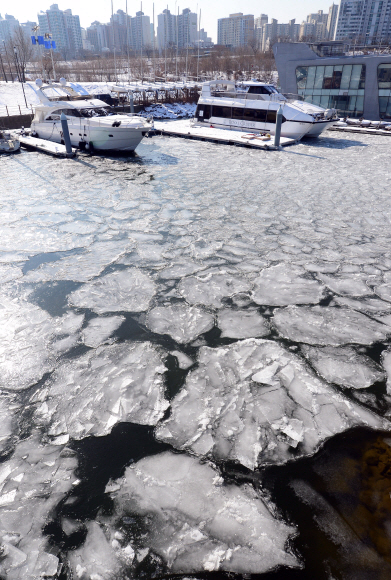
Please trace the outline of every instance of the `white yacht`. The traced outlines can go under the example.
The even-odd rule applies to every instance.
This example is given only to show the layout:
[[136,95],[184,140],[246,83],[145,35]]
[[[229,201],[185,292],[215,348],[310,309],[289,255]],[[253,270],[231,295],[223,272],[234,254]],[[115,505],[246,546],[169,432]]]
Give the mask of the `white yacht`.
[[202,88],[195,115],[197,123],[207,126],[243,131],[248,130],[273,134],[275,130],[277,111],[281,105],[283,114],[281,130],[281,136],[293,139],[300,139],[304,136],[316,137],[338,120],[335,109],[326,110],[318,106],[286,96],[278,92],[276,88],[270,84],[255,82],[247,82],[236,85],[234,81],[222,80],[216,80],[203,83]]
[[45,84],[39,78],[34,84],[30,84],[42,103],[35,107],[35,115],[31,124],[31,134],[40,138],[63,144],[62,126],[60,118],[62,113],[66,114],[72,146],[97,151],[134,151],[144,137],[154,125],[152,119],[146,119],[140,116],[128,114],[117,114],[104,101],[94,98],[89,95],[81,95],[66,83],[65,79],[60,79],[60,84],[53,83]]

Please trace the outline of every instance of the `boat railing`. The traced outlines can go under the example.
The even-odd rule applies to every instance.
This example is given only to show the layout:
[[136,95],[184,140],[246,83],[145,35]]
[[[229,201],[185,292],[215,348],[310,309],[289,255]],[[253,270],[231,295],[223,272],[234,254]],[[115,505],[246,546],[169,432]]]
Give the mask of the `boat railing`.
[[290,93],[283,93],[283,95],[288,102],[297,101],[305,101],[305,97],[302,95]]

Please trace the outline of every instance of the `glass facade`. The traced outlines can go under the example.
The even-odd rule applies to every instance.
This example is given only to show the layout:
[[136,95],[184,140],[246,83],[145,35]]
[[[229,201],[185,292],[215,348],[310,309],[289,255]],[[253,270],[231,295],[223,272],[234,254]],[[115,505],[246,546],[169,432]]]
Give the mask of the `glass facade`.
[[359,117],[363,116],[364,104],[365,76],[366,70],[365,65],[357,64],[325,66],[300,66],[296,68],[297,90],[299,95],[303,96],[305,101],[309,102],[322,107],[326,109],[333,108],[337,109],[340,116]]
[[380,118],[391,119],[391,64],[380,64],[378,67],[378,84],[379,102],[379,106]]

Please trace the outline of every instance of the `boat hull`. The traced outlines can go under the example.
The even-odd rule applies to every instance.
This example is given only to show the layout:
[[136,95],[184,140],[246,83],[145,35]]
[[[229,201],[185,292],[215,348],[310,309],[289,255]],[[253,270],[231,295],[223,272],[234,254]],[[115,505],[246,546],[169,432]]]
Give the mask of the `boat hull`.
[[[68,122],[71,143],[73,147],[80,147],[81,142],[86,145],[97,151],[118,151],[129,152],[134,151],[144,137],[148,132],[148,128],[118,127],[114,130],[110,127],[99,127],[74,125]],[[33,122],[31,126],[31,131],[37,134],[40,138],[59,143],[63,142],[61,123],[39,123]]]
[[[286,120],[281,127],[281,136],[284,137],[295,140],[299,140],[304,137],[318,137],[321,133],[334,124],[335,120],[330,121],[300,122]],[[212,127],[237,131],[264,132],[270,133],[271,135],[275,135],[275,124],[267,123],[247,123],[242,125],[230,123],[228,119],[220,119],[211,117],[207,122],[199,121],[196,123],[206,127]]]
[[19,140],[11,139],[9,140],[1,140],[0,143],[0,153],[12,153],[16,152],[20,150],[20,144]]

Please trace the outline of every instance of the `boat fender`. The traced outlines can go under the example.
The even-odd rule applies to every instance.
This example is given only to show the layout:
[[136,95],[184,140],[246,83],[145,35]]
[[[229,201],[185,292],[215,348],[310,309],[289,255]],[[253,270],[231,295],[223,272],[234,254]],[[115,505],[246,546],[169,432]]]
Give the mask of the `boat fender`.
[[112,127],[119,127],[121,125],[121,121],[116,121],[112,123]]

